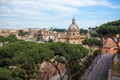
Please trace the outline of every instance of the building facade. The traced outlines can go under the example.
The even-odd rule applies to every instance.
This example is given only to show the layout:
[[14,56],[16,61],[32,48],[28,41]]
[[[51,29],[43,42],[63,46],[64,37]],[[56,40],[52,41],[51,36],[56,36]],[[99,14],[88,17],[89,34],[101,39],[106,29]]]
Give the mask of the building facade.
[[37,28],[29,28],[28,31],[30,35],[34,35],[41,29]]
[[[117,46],[116,45],[111,38],[107,38],[109,39],[106,39],[106,43],[104,45],[102,49],[102,53],[105,54],[106,53],[113,54],[117,53]],[[120,44],[119,43],[119,45],[120,45]]]
[[76,44],[81,44],[82,40],[84,40],[87,36],[80,35],[80,30],[77,24],[76,23],[74,18],[73,17],[72,22],[71,24],[65,32],[58,32],[54,31],[51,29],[47,31],[45,30],[39,30],[37,34],[38,36],[39,34],[42,38],[40,39],[43,41],[49,41],[49,39],[51,39],[55,42],[66,42]]
[[46,42],[50,40],[50,39],[54,41],[55,41],[55,40],[57,36],[57,32],[52,30],[53,29],[48,30],[42,29],[43,30],[39,30],[37,33],[37,38],[39,38],[39,41],[43,41]]
[[19,33],[18,29],[4,29],[0,28],[0,35],[3,36],[7,36],[11,34],[17,35]]

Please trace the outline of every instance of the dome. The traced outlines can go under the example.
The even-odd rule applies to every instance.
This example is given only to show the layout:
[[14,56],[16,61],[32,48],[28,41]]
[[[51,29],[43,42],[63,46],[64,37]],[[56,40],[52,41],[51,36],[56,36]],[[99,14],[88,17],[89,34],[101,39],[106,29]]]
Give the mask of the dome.
[[68,29],[69,30],[79,30],[79,28],[77,24],[75,23],[75,19],[73,17],[72,22],[72,23]]
[[69,30],[79,30],[78,25],[76,24],[71,24],[69,28]]

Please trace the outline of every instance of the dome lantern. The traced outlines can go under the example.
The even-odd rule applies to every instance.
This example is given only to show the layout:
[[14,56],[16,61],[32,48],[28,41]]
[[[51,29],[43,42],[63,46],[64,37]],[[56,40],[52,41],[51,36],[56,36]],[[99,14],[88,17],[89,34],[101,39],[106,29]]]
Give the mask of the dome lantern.
[[73,24],[75,24],[75,18],[73,16],[72,23]]
[[69,30],[79,30],[79,28],[75,21],[75,18],[73,16],[72,23],[68,29]]

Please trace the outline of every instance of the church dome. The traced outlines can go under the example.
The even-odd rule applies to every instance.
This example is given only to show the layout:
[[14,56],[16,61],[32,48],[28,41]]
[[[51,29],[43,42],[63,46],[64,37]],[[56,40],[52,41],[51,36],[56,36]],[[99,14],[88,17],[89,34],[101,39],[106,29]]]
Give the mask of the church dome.
[[75,23],[75,19],[73,17],[72,22],[72,23],[68,29],[69,30],[79,30],[79,28],[77,24]]

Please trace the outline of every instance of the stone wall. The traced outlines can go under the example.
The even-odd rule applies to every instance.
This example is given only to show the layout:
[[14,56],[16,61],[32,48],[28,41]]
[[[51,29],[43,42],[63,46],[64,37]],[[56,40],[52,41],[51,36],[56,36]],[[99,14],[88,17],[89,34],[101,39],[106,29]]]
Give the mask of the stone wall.
[[119,71],[115,69],[114,71],[114,67],[115,67],[119,68],[118,63],[119,61],[116,54],[113,59],[113,63],[111,68],[108,73],[108,80],[120,80],[120,71]]
[[111,70],[109,70],[109,73],[108,80],[120,80],[120,73],[116,72],[114,72]]

